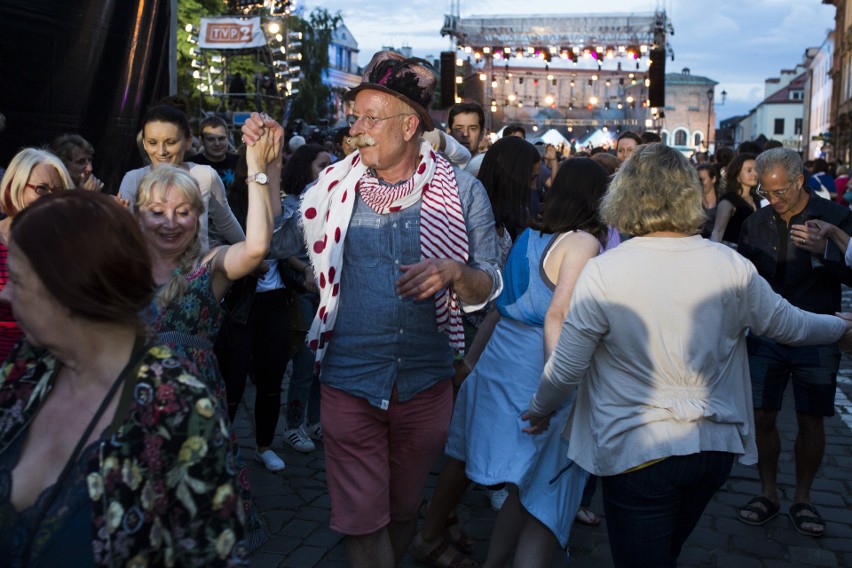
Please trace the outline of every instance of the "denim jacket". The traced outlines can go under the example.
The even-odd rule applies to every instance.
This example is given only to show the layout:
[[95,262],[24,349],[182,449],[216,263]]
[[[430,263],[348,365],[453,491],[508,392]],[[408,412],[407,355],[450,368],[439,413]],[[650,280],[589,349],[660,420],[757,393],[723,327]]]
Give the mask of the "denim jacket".
[[[393,388],[397,388],[400,401],[406,401],[440,381],[453,375],[453,354],[446,334],[437,328],[434,298],[418,301],[397,296],[394,283],[401,275],[399,266],[420,262],[420,203],[396,212],[380,216],[358,197],[347,233],[341,280],[341,298],[332,341],[323,361],[320,380],[327,385],[365,399],[378,408],[387,409]],[[467,229],[469,245],[469,267],[485,271],[492,279],[491,293],[481,304],[464,306],[464,311],[475,311],[498,295],[502,289],[497,235],[489,199],[482,184],[471,175],[454,168]]]

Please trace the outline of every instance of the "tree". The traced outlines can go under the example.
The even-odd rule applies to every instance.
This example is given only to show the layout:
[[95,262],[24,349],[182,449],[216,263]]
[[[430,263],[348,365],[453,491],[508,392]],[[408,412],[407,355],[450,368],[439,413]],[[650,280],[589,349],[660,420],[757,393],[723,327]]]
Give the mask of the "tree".
[[192,71],[191,62],[193,58],[189,53],[190,48],[194,46],[187,39],[188,33],[184,30],[188,24],[198,28],[202,17],[220,14],[223,4],[221,0],[178,0],[177,67],[178,72],[177,83],[177,93],[188,97],[192,96],[195,90],[196,81],[192,78]]
[[309,123],[316,123],[318,119],[329,117],[329,101],[331,92],[329,88],[322,80],[329,67],[329,47],[334,32],[342,21],[340,12],[333,14],[323,8],[316,8],[310,13],[307,21],[300,18],[291,17],[291,29],[303,33],[301,52],[302,56],[301,77],[298,85],[299,93],[293,97],[293,114]]

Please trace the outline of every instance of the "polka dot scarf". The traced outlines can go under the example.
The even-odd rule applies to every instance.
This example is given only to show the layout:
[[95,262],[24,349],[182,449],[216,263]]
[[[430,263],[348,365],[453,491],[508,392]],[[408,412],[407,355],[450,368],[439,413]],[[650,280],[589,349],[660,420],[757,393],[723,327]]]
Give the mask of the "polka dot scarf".
[[[406,182],[395,186],[383,185],[361,161],[359,151],[329,167],[321,174],[317,183],[303,195],[301,206],[306,243],[318,280],[320,299],[319,308],[308,335],[309,346],[316,352],[316,365],[320,364],[332,336],[339,300],[339,286],[346,234],[358,192],[367,204],[379,214],[386,214],[404,209],[422,200],[420,219],[420,237],[421,259],[446,258],[466,264],[469,257],[467,233],[455,176],[449,162],[436,154],[428,142],[422,141],[420,161],[412,178]],[[436,293],[436,321],[438,328],[447,333],[454,350],[464,351],[464,340],[459,299],[450,286]]]

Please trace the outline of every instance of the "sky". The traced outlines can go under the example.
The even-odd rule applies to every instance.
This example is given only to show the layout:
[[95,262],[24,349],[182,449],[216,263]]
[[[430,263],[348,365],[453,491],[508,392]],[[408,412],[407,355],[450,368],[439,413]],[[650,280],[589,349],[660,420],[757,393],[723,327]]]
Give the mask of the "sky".
[[[822,46],[828,31],[834,28],[835,7],[816,0],[643,0],[603,0],[600,10],[594,10],[594,3],[568,0],[460,0],[461,17],[512,14],[522,15],[588,13],[647,13],[661,7],[665,10],[675,32],[666,39],[674,52],[674,60],[667,60],[667,73],[678,72],[687,66],[693,75],[704,76],[716,81],[716,120],[746,114],[764,99],[764,79],[778,76],[781,69],[791,69],[801,62],[806,48]],[[334,13],[339,11],[359,45],[359,65],[366,65],[373,53],[388,45],[395,47],[410,46],[416,56],[437,58],[440,52],[450,48],[449,38],[440,35],[444,14],[451,12],[451,0],[296,0],[307,15],[314,7],[322,7]],[[727,92],[726,103],[720,106],[722,90]]]

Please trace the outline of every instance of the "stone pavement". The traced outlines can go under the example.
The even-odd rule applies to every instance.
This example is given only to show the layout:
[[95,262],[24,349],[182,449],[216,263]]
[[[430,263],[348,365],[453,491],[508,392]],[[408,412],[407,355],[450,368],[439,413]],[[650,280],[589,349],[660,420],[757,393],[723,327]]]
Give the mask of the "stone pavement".
[[[812,492],[812,499],[827,523],[826,534],[819,540],[796,533],[786,513],[794,491],[794,469],[792,450],[796,429],[791,393],[788,388],[784,410],[779,415],[782,450],[779,471],[779,483],[782,493],[782,513],[762,527],[749,526],[736,519],[736,510],[759,491],[756,468],[735,465],[729,480],[708,506],[701,520],[684,547],[679,563],[680,567],[721,568],[839,567],[852,566],[852,401],[852,359],[844,355],[840,373],[835,416],[826,421],[826,447],[825,458]],[[270,473],[254,460],[254,440],[249,416],[253,408],[254,390],[250,385],[235,424],[243,453],[249,464],[249,475],[256,503],[264,519],[271,539],[253,555],[252,568],[284,568],[345,567],[345,554],[342,537],[328,528],[330,503],[325,484],[324,460],[321,443],[315,453],[303,454],[288,448],[281,450],[281,436],[276,438],[277,449],[286,462],[286,470],[277,474]],[[605,523],[593,528],[575,524],[569,543],[570,558],[563,550],[555,550],[551,567],[602,568],[612,565]],[[475,540],[474,557],[482,561],[485,557],[494,517],[484,490],[477,488],[468,492],[459,511],[462,524]],[[435,463],[426,494],[432,491],[441,463]],[[599,490],[591,508],[601,516],[603,510]],[[852,311],[852,292],[843,294],[848,311]],[[407,556],[402,566],[424,566]],[[283,429],[283,415],[278,431]]]

